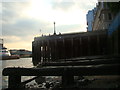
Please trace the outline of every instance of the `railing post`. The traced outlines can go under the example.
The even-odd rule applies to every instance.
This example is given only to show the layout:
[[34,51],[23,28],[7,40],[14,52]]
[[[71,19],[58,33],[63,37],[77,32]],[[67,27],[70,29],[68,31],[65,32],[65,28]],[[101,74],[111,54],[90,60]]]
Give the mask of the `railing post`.
[[13,75],[10,75],[8,78],[8,88],[21,88],[21,84],[20,86],[21,82],[21,76],[17,75],[18,76],[14,75],[16,76]]

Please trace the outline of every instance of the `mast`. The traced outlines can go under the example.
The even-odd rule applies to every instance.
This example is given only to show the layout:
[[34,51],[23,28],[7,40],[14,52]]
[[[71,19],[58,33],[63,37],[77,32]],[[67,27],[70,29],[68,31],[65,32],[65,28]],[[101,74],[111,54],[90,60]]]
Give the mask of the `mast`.
[[55,21],[54,24],[54,35],[56,35],[55,25]]

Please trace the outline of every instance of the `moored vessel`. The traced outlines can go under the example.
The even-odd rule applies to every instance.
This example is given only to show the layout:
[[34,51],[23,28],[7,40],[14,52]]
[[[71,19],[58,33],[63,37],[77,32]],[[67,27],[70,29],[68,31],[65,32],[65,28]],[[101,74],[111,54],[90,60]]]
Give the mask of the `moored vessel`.
[[3,39],[1,39],[0,40],[2,40],[2,42],[0,44],[0,60],[4,60],[15,59],[19,59],[20,58],[19,55],[11,55],[8,49],[5,47],[3,45]]
[[15,59],[19,59],[19,55],[11,55],[9,51],[10,50],[6,50],[8,49],[4,47],[1,49],[0,50],[0,59],[3,60]]

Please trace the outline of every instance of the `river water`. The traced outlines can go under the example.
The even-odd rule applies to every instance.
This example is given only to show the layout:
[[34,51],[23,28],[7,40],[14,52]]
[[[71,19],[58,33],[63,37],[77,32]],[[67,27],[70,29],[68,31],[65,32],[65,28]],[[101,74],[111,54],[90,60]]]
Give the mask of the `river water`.
[[[10,67],[24,67],[29,68],[33,67],[32,58],[19,58],[21,59],[7,60],[0,60],[0,89],[1,90],[1,88],[5,88],[8,87],[8,77],[6,76],[2,76],[2,72],[3,68]],[[26,76],[22,77],[22,81],[32,78],[33,77],[24,77]]]

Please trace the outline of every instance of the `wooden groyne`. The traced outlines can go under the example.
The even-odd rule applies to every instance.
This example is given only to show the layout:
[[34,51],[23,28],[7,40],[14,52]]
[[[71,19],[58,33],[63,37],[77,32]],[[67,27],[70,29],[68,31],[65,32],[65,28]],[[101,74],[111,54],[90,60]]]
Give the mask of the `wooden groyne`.
[[[39,65],[38,67],[34,68],[12,68],[14,67],[9,68],[5,68],[3,71],[3,75],[5,76],[9,76],[8,85],[8,89],[21,89],[26,90],[25,85],[31,81],[41,76],[61,76],[62,78],[60,86],[56,88],[53,87],[53,90],[80,90],[79,85],[76,89],[76,85],[74,88],[75,81],[76,83],[74,76],[105,76],[110,75],[108,76],[120,75],[119,71],[120,63],[120,56],[118,55],[107,55],[109,50],[108,51],[109,38],[114,37],[115,37],[113,33],[111,36],[108,36],[105,30],[104,31],[86,32],[80,33],[62,34],[56,35],[56,34],[49,36],[36,37],[32,43],[33,59],[33,64],[35,65]],[[33,78],[23,82],[21,82],[21,77],[24,76],[37,76]],[[113,44],[111,48],[116,46],[112,43]],[[110,40],[114,41],[115,39]],[[118,39],[115,42],[116,42],[120,39]],[[119,43],[114,43],[117,44]]]
[[35,65],[39,64],[38,63],[54,61],[61,59],[75,58],[78,57],[85,56],[98,55],[102,55],[106,54],[107,37],[105,29],[104,31],[87,32],[78,33],[64,34],[55,35],[39,37],[34,38],[34,41],[32,43],[33,59],[34,66]]

